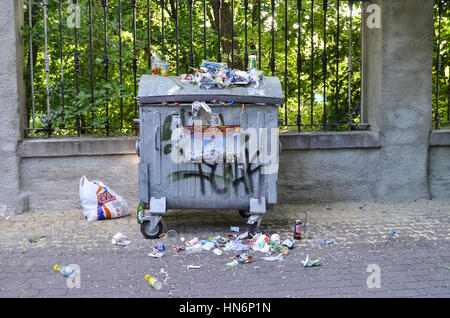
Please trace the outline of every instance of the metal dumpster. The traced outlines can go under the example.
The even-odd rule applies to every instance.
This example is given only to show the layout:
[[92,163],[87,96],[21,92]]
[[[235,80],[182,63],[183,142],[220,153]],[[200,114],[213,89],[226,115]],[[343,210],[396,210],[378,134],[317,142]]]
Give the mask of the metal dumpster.
[[[138,209],[138,221],[141,225],[141,231],[146,238],[158,238],[162,231],[161,219],[168,209],[197,209],[238,210],[243,217],[248,217],[249,233],[254,233],[266,209],[277,202],[278,153],[280,149],[278,137],[278,106],[284,102],[280,80],[275,77],[265,77],[262,88],[256,95],[249,87],[241,86],[230,88],[203,89],[190,83],[183,83],[178,77],[172,76],[143,75],[140,80],[138,97],[140,114],[139,123],[140,135],[135,148],[140,157],[139,170],[139,185],[140,199],[143,209]],[[204,102],[202,107],[194,109],[193,102]],[[207,153],[207,148],[213,146]]]

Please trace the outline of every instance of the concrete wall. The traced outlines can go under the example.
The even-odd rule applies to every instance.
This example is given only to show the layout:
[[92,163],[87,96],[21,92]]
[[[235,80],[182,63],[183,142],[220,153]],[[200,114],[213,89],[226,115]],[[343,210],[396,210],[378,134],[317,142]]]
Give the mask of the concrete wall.
[[[25,140],[20,146],[18,152],[22,159],[20,169],[24,192],[28,193],[30,210],[77,209],[81,207],[78,192],[78,187],[81,176],[86,175],[89,180],[100,180],[120,194],[126,199],[131,207],[136,208],[139,200],[138,185],[138,168],[139,158],[135,153],[135,138],[58,138]],[[279,184],[279,202],[324,202],[354,200],[374,201],[376,197],[376,184],[372,181],[376,179],[377,154],[379,146],[379,137],[377,133],[369,132],[345,132],[341,133],[311,133],[282,135],[280,139],[283,150],[280,157]]]
[[20,158],[17,154],[17,148],[23,136],[23,122],[25,118],[25,86],[23,78],[23,73],[24,61],[22,35],[23,19],[23,7],[21,1],[11,0],[1,1],[0,12],[0,33],[2,36],[2,44],[0,48],[0,112],[2,116],[0,127],[0,204],[6,204],[15,210],[27,210],[27,202],[26,197],[21,189],[20,168]]

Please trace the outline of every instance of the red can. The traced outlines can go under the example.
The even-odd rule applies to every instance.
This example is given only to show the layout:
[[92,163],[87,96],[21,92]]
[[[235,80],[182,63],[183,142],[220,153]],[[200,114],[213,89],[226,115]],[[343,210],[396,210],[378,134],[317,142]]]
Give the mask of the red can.
[[294,226],[293,237],[295,239],[301,239],[302,223],[302,221],[301,220],[297,220],[294,222]]

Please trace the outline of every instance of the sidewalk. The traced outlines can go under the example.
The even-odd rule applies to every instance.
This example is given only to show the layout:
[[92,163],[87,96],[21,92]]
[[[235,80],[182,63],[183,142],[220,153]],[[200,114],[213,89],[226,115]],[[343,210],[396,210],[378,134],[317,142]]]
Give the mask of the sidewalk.
[[[311,211],[312,238],[295,241],[296,245],[281,262],[269,262],[262,260],[264,253],[251,251],[252,263],[238,265],[235,270],[225,270],[227,263],[233,260],[234,252],[224,252],[220,257],[208,250],[197,254],[177,253],[171,249],[174,244],[183,245],[179,239],[147,240],[142,237],[134,212],[128,217],[112,220],[87,222],[81,210],[65,212],[58,211],[32,212],[14,216],[8,220],[0,219],[0,297],[230,297],[294,297],[450,297],[450,254],[450,201],[434,200],[403,204],[343,203],[315,205],[298,205],[280,204],[264,216],[260,229],[265,234],[279,233],[282,239],[291,238],[295,218],[305,220],[306,211]],[[170,211],[163,221],[166,230],[173,229],[189,240],[195,236],[201,240],[213,236],[230,234],[230,226],[239,226],[242,234],[247,228],[245,222],[236,211]],[[53,271],[54,264],[77,264],[81,270],[80,288],[67,288],[65,276]],[[367,284],[371,272],[366,271],[371,264],[380,269],[380,288],[370,288]],[[167,252],[161,260],[147,256],[160,240],[166,246]],[[125,247],[111,244],[110,239],[117,232],[123,232],[132,243]],[[150,274],[165,283],[161,291],[154,290],[144,279],[145,274]],[[302,262],[308,254],[312,259],[321,259],[321,266],[304,268]],[[329,245],[314,244],[315,238],[331,239],[336,243]],[[393,229],[398,230],[386,247],[386,240]],[[199,265],[201,269],[188,269],[187,265]],[[28,238],[41,237],[34,244]]]

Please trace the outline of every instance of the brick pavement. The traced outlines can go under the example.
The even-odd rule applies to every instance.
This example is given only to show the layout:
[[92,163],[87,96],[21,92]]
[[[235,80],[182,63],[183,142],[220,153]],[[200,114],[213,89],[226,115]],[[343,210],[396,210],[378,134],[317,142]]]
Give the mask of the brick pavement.
[[[306,210],[311,211],[312,239],[296,241],[296,247],[280,262],[268,262],[261,259],[265,255],[259,252],[250,252],[254,257],[251,263],[239,266],[234,270],[225,270],[226,264],[232,260],[235,252],[224,252],[220,257],[207,250],[197,254],[177,253],[171,250],[173,244],[182,244],[176,237],[162,240],[147,240],[142,237],[134,215],[119,219],[91,222],[85,220],[81,211],[56,211],[32,212],[14,216],[8,220],[0,219],[0,297],[156,297],[160,298],[197,297],[224,297],[228,298],[245,297],[343,297],[450,297],[450,270],[444,266],[450,266],[450,201],[432,200],[405,204],[345,203],[306,205],[279,204],[263,218],[260,230],[266,234],[280,233],[282,239],[291,237],[293,220],[299,218],[304,220]],[[194,237],[205,239],[211,236],[229,234],[230,226],[239,226],[246,231],[245,220],[236,212],[208,211],[170,211],[164,221],[166,230],[173,229],[185,236],[187,240]],[[67,288],[65,277],[53,271],[54,264],[77,264],[81,270],[80,288]],[[380,288],[369,288],[367,266],[374,263],[380,268]],[[169,250],[162,259],[149,258],[148,254],[158,241],[162,241]],[[132,243],[126,247],[112,245],[109,240],[117,231],[126,234]],[[145,274],[152,274],[165,284],[161,291],[153,290],[144,279]],[[308,255],[321,260],[322,266],[305,269],[301,262]],[[327,238],[336,241],[331,245],[314,245],[314,238]],[[387,247],[385,241],[394,228],[398,231]],[[36,243],[29,242],[28,238],[43,235]],[[200,265],[201,269],[187,269],[191,265]]]

